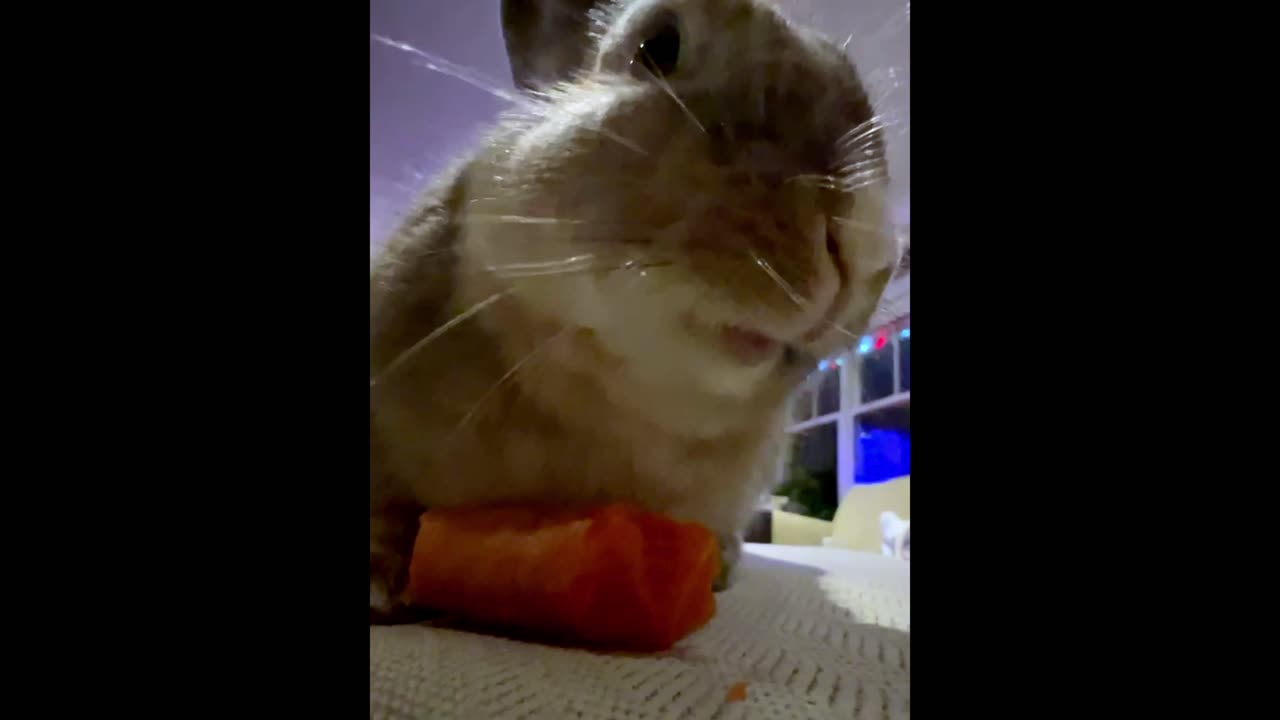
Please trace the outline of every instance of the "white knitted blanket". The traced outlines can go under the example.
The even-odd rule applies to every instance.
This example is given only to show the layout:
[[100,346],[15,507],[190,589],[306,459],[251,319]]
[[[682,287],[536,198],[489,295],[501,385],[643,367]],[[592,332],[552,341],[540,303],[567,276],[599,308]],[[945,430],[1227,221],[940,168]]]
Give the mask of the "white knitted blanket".
[[[909,564],[896,559],[836,549],[748,545],[734,588],[717,596],[717,617],[665,654],[647,656],[608,654],[550,647],[458,631],[415,626],[370,628],[371,718],[431,718],[468,720],[494,718],[617,720],[769,718],[792,719],[908,718],[910,714]],[[726,693],[736,683],[746,682],[745,700],[729,701]]]

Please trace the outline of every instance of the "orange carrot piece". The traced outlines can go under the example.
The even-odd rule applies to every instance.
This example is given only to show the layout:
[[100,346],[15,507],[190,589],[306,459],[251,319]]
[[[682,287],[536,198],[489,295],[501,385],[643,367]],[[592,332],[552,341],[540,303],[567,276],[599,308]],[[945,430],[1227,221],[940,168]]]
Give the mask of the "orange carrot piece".
[[408,592],[414,605],[446,612],[465,621],[528,632],[553,639],[618,650],[657,651],[666,649],[707,622],[716,613],[712,584],[720,569],[717,539],[702,526],[680,522],[621,503],[599,507],[569,510],[514,506],[429,511],[422,515],[410,565]]
[[729,689],[726,695],[725,702],[728,703],[740,702],[745,700],[748,683],[743,680],[732,685]]

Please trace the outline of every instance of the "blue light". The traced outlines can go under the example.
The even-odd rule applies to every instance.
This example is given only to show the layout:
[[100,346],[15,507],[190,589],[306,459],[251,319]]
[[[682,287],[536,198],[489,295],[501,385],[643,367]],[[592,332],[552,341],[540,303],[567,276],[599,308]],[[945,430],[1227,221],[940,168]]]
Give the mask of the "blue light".
[[824,371],[828,369],[828,361],[824,359],[818,363],[818,371]]
[[843,356],[839,357],[835,360],[836,365],[839,366],[843,367],[845,363],[845,360]]
[[902,329],[900,333],[900,338],[905,339],[910,339],[910,327]]
[[858,347],[858,354],[865,354],[871,351],[872,347],[872,338],[868,337],[863,337]]

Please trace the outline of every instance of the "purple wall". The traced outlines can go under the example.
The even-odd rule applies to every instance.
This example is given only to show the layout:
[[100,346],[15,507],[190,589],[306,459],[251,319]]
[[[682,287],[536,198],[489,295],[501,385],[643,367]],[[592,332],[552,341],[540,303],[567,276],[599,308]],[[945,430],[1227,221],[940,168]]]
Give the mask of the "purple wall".
[[[504,101],[451,76],[421,67],[422,58],[370,39],[370,240],[372,253],[394,227],[399,214],[424,181],[448,161],[466,150],[489,121],[506,105]],[[800,21],[822,29],[838,41],[853,33],[849,49],[862,70],[874,98],[882,98],[880,112],[896,118],[896,128],[889,134],[895,221],[909,228],[909,0],[793,0],[779,4]],[[371,0],[370,33],[401,41],[489,79],[496,87],[511,88],[498,16],[499,0]]]

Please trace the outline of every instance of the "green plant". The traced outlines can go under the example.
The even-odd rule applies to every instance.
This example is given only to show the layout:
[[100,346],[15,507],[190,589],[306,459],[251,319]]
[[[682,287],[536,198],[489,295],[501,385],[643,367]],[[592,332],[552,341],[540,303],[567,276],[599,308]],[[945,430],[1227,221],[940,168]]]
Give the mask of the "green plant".
[[775,494],[787,497],[789,501],[784,508],[785,510],[828,521],[834,518],[836,507],[829,499],[831,494],[826,488],[834,486],[836,480],[834,472],[811,472],[798,463],[792,463],[785,482],[775,490]]

